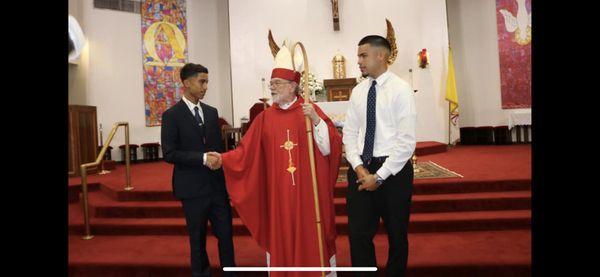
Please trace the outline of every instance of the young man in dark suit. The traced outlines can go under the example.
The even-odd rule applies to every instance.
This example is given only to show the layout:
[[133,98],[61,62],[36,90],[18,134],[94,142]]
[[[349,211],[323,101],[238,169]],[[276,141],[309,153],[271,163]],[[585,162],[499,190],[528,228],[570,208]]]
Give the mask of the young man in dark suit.
[[[211,222],[212,231],[218,239],[219,256],[221,267],[235,267],[232,237],[232,214],[222,169],[216,169],[216,157],[206,154],[210,152],[223,152],[222,138],[218,123],[218,113],[216,109],[200,101],[206,93],[208,85],[208,68],[198,64],[188,63],[181,70],[180,75],[184,88],[184,94],[181,100],[163,113],[161,134],[162,148],[165,161],[174,165],[172,181],[174,196],[181,200],[186,219],[190,243],[192,276],[210,276],[210,266],[206,250],[206,239],[207,219]],[[230,272],[224,272],[226,276],[231,276]]]

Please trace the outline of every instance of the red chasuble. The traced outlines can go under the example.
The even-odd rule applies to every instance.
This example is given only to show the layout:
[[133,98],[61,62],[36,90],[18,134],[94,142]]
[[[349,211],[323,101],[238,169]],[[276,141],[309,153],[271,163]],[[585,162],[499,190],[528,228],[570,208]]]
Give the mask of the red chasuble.
[[[260,246],[270,254],[270,267],[321,267],[320,261],[313,190],[308,148],[305,119],[302,109],[303,98],[298,97],[297,101],[285,111],[275,104],[258,115],[236,149],[223,154],[222,158],[227,188],[230,198],[240,217]],[[312,135],[317,177],[325,266],[330,267],[329,260],[335,253],[335,241],[336,235],[333,193],[338,174],[342,143],[341,137],[331,121],[318,106],[312,104],[317,113],[327,124],[329,135],[331,153],[327,156],[322,155]],[[293,275],[304,276],[320,276],[320,272],[271,272],[271,276]]]

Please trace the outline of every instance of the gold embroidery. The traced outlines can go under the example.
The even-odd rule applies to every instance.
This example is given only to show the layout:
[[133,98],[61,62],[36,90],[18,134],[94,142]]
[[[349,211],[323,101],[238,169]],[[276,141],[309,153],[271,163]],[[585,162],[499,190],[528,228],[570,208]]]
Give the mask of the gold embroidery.
[[294,171],[295,172],[297,168],[294,165],[291,154],[291,150],[296,146],[298,145],[297,143],[293,143],[290,139],[289,128],[287,131],[287,141],[285,141],[283,145],[279,147],[283,148],[288,151],[289,158],[288,163],[288,168],[286,169],[291,175],[292,179],[292,183],[295,187]]

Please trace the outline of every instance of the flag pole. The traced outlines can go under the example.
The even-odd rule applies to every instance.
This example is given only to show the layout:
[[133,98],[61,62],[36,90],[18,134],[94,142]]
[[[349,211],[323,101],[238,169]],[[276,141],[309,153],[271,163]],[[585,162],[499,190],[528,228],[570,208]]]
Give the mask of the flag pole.
[[[317,185],[316,170],[312,134],[312,124],[309,117],[305,116],[306,129],[310,162],[313,189],[317,231],[318,233],[318,237],[320,261],[321,267],[325,267],[324,263],[323,242],[321,220]],[[303,57],[303,65],[304,69],[303,76],[303,91],[304,103],[308,105],[309,101],[308,74],[309,69],[307,55],[304,47],[301,42],[296,42],[291,49],[292,51],[292,64],[295,71],[294,57],[296,46],[300,46]],[[325,276],[325,272],[321,272],[323,277]]]
[[[448,147],[449,149],[452,145],[451,140],[451,122],[452,118],[451,109],[451,103],[452,102],[448,101],[448,127],[449,125],[448,132]],[[448,60],[450,57],[450,47],[449,30],[449,26],[448,7],[448,1],[446,0],[445,1],[446,21],[447,25],[448,45],[448,50],[449,48],[448,55]],[[451,69],[449,68],[446,70],[448,71]],[[449,62],[445,63],[448,64],[448,63]]]
[[448,147],[450,147],[452,146],[451,139],[451,107],[451,103],[452,102],[448,101],[448,108],[449,106],[448,113],[448,120],[449,118],[448,124],[449,128],[448,129]]

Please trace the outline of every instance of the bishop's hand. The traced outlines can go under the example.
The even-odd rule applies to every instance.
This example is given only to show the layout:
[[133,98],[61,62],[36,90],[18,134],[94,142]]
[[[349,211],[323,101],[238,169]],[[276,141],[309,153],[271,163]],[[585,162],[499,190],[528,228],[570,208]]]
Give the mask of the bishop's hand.
[[304,115],[309,117],[315,126],[319,124],[321,119],[316,112],[312,104],[308,103],[304,103],[306,104],[302,104],[302,107]]
[[221,154],[217,152],[208,152],[207,155],[207,165],[210,169],[215,170],[221,168],[222,164]]

